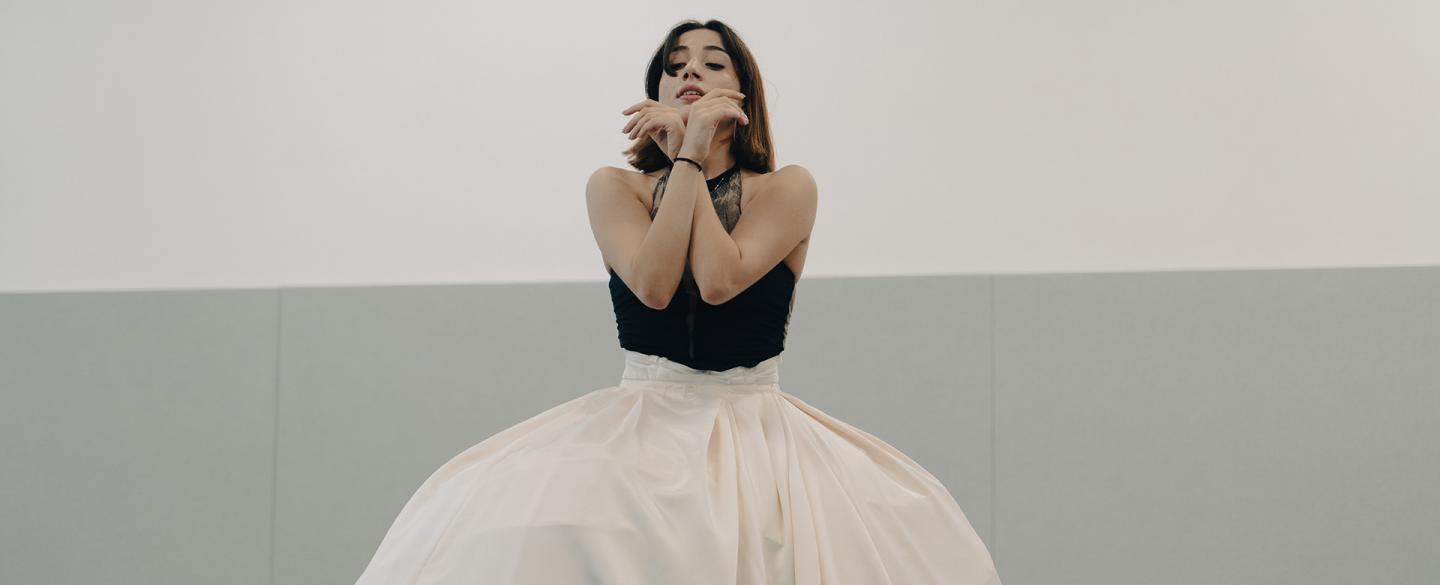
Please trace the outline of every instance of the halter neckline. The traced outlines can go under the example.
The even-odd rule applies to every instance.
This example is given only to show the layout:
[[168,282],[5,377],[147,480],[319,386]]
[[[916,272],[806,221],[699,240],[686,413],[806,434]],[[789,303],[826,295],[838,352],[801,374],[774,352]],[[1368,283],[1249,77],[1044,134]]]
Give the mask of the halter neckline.
[[731,175],[738,171],[739,165],[737,160],[732,166],[720,174],[713,178],[706,180],[708,187],[712,190]]

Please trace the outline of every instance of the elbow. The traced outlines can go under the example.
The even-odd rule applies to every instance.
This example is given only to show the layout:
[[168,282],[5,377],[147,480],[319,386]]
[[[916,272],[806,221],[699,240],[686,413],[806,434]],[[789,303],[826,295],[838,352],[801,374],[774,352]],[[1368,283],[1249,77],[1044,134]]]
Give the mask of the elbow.
[[631,273],[637,281],[633,286],[627,284],[633,295],[641,304],[653,310],[664,310],[670,302],[675,290],[667,293],[660,291],[660,287],[650,281],[654,276],[638,274],[633,271]]
[[701,289],[701,299],[707,304],[712,305],[719,305],[729,301],[732,296],[727,291],[714,287],[709,287]]
[[712,277],[701,280],[697,280],[701,299],[705,303],[713,306],[723,304],[727,302],[738,293],[722,279]]
[[671,299],[667,298],[663,298],[647,296],[648,297],[641,298],[641,302],[650,309],[658,311],[664,310],[668,305]]
[[664,310],[668,305],[673,297],[673,294],[663,294],[652,291],[647,291],[642,295],[637,295],[641,303],[647,307],[654,310]]

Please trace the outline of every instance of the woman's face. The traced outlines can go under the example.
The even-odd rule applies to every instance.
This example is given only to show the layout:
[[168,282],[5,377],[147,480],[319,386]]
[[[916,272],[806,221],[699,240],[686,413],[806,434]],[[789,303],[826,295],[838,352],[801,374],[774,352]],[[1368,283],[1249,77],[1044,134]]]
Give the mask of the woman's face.
[[710,29],[695,29],[682,33],[674,50],[666,56],[664,73],[659,82],[659,102],[677,108],[688,118],[690,106],[699,97],[681,97],[682,88],[692,85],[698,87],[703,94],[717,88],[740,91],[740,83],[735,74],[732,61],[724,49],[720,34]]

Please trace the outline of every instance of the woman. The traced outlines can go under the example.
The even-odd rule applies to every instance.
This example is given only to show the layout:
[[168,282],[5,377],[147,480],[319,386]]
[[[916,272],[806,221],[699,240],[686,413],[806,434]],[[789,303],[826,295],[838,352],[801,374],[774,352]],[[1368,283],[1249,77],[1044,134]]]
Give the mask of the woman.
[[649,65],[645,99],[622,112],[631,117],[621,130],[640,140],[627,152],[637,172],[605,167],[592,174],[586,191],[591,222],[606,267],[625,364],[619,385],[592,391],[499,432],[453,458],[432,474],[405,505],[356,585],[789,585],[998,585],[993,559],[951,495],[931,473],[884,441],[827,414],[779,389],[778,372],[793,299],[816,210],[816,185],[806,170],[794,164],[774,172],[760,73],[742,40],[722,22],[684,22],[672,29]]

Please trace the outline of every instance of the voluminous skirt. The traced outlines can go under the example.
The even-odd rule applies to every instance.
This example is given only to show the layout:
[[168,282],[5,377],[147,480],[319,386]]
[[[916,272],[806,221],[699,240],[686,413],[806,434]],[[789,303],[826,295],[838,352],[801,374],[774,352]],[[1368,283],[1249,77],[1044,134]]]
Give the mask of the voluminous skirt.
[[999,585],[991,555],[952,496],[938,479],[895,447],[780,390],[778,381],[780,354],[756,365],[717,372],[694,369],[662,357],[627,350],[620,385],[594,390],[505,429],[458,454],[434,472],[405,503],[356,585]]

